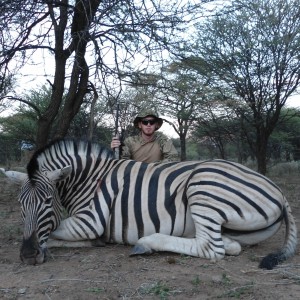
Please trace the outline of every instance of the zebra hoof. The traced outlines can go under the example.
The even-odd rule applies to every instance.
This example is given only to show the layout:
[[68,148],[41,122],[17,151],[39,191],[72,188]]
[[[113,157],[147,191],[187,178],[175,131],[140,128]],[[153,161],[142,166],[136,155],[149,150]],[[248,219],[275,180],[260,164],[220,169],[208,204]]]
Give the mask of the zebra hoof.
[[141,255],[149,255],[153,253],[153,250],[149,248],[147,248],[140,244],[138,244],[134,246],[130,254],[130,256]]

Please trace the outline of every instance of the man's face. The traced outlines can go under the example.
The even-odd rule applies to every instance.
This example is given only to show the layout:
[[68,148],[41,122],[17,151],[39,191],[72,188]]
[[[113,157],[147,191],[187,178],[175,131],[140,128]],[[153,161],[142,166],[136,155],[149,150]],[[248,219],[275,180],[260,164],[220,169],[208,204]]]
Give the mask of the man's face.
[[144,134],[148,136],[150,136],[154,133],[156,128],[157,128],[157,120],[155,118],[151,117],[147,117],[143,119],[139,122],[139,127]]

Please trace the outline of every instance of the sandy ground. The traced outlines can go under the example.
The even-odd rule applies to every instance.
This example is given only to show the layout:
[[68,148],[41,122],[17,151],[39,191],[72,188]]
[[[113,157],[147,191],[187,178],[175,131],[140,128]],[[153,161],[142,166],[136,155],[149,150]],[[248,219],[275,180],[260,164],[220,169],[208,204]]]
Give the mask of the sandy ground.
[[[284,237],[284,227],[271,239],[259,245],[243,249],[242,253],[237,257],[227,257],[219,262],[215,263],[202,259],[168,253],[159,253],[149,256],[129,257],[130,247],[119,245],[108,245],[102,248],[91,248],[55,249],[51,250],[52,257],[44,264],[36,266],[31,266],[21,263],[19,256],[22,234],[22,225],[20,219],[20,210],[17,198],[19,187],[11,183],[4,177],[0,175],[0,299],[132,299],[273,299],[300,299],[300,257],[298,252],[293,258],[271,271],[262,270],[258,268],[258,263],[262,257],[280,247]],[[300,208],[299,201],[300,183],[299,176],[286,178],[273,178],[284,191],[292,207],[299,229]]]

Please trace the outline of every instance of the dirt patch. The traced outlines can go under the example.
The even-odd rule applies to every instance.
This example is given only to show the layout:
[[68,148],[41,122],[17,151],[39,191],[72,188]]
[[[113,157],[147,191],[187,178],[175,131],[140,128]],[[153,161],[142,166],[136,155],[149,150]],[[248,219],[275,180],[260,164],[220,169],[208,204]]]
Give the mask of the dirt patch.
[[[37,266],[24,265],[19,258],[19,250],[21,242],[22,230],[19,205],[17,201],[19,187],[11,183],[1,175],[0,183],[0,299],[145,299],[273,299],[298,299],[300,292],[300,259],[299,252],[290,260],[271,271],[260,270],[258,264],[262,257],[280,247],[284,237],[284,231],[282,230],[266,242],[256,246],[245,248],[239,257],[228,257],[217,263],[212,263],[207,260],[169,253],[159,253],[149,256],[129,257],[130,247],[119,245],[109,245],[103,248],[91,248],[55,249],[51,250],[52,257],[44,264]],[[300,209],[299,198],[300,188],[299,177],[292,176],[288,178],[278,178],[274,179],[283,189],[292,207],[296,222],[300,217]]]

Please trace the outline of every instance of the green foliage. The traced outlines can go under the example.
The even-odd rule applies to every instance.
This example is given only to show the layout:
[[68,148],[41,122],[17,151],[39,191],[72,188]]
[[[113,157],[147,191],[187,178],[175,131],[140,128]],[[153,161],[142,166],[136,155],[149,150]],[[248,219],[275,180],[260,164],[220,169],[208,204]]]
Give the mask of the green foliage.
[[198,145],[196,143],[192,143],[188,141],[187,142],[187,159],[190,160],[200,160],[201,158],[199,151]]
[[279,122],[271,136],[270,141],[270,150],[271,154],[270,157],[276,159],[281,159],[284,154],[287,161],[292,159],[296,160],[300,160],[300,110],[295,108],[289,108],[281,111]]
[[222,276],[222,282],[224,285],[228,285],[231,284],[231,280],[226,273],[223,273]]
[[171,294],[171,288],[167,286],[167,284],[161,281],[160,281],[143,288],[142,287],[141,293],[146,294],[154,295],[159,296],[159,297],[161,300],[168,299],[168,298]]
[[[226,2],[217,13],[199,23],[197,40],[193,46],[193,53],[190,57],[183,60],[189,67],[208,79],[212,87],[219,91],[219,100],[223,102],[223,109],[228,108],[234,112],[238,118],[242,118],[241,128],[251,151],[255,154],[260,172],[265,174],[268,155],[268,141],[278,122],[280,113],[288,98],[298,87],[300,83],[300,63],[298,55],[300,47],[300,8],[297,1],[278,0],[274,1],[239,0]],[[224,148],[219,139],[213,142],[220,150],[221,157]],[[219,115],[220,111],[214,107],[215,115]],[[250,134],[246,127],[252,127]]]
[[[75,138],[80,139],[85,139],[85,140],[89,139],[90,114],[91,113],[86,110],[81,110],[75,117],[71,123],[68,132],[67,137]],[[109,146],[113,135],[113,129],[107,127],[104,122],[100,123],[95,122],[94,124],[93,131],[92,140],[93,142],[97,142],[103,145]]]
[[296,178],[299,176],[300,172],[300,161],[292,161],[288,162],[275,162],[269,167],[267,175],[275,177],[273,176],[283,177],[289,175],[294,175],[295,179]]
[[[15,109],[15,113],[8,117],[1,118],[1,124],[3,132],[18,140],[24,140],[29,142],[35,144],[37,125],[38,116],[43,112],[50,101],[51,94],[51,90],[45,86],[42,86],[38,89],[31,89],[28,93],[24,95],[23,102],[20,102],[20,105]],[[30,103],[30,105],[27,104]]]
[[[196,150],[200,159],[213,158],[222,158],[237,160],[241,162],[246,162],[249,158],[254,159],[254,150],[249,146],[255,138],[255,129],[250,126],[242,127],[240,117],[236,116],[229,119],[223,120],[216,118],[208,118],[204,120],[196,127],[192,133],[192,137],[188,142],[187,146],[188,159],[194,159]],[[281,111],[278,123],[269,139],[267,146],[267,158],[269,163],[275,160],[279,161],[290,160],[300,160],[300,110],[295,108],[291,109],[289,108]],[[247,135],[248,141],[243,133],[247,129]]]
[[196,286],[200,285],[201,281],[198,275],[192,280],[192,284],[195,286]]
[[225,296],[230,298],[241,299],[241,297],[247,295],[252,294],[254,286],[253,282],[252,284],[248,284],[244,286],[236,287],[231,289],[223,295],[221,297]]
[[20,141],[12,136],[9,135],[2,132],[0,132],[0,163],[5,166],[10,166],[10,162],[20,161],[21,159]]
[[[13,115],[6,117],[0,119],[2,129],[5,134],[20,142],[23,140],[35,145],[38,116],[44,112],[49,104],[51,97],[51,91],[52,89],[42,85],[40,88],[31,90],[24,97],[24,101],[14,110],[16,111]],[[90,103],[88,101],[82,108],[71,123],[68,133],[69,137],[81,139],[88,139],[90,116],[90,112],[88,111]],[[105,145],[109,145],[112,137],[112,130],[106,127],[103,122],[99,123],[98,119],[101,119],[102,112],[100,108],[96,106],[97,113],[94,124],[93,133],[93,141],[99,142]],[[56,120],[55,118],[53,128],[55,131],[56,124]],[[58,113],[57,118],[60,117]]]
[[27,112],[23,112],[25,113],[17,113],[11,116],[3,118],[0,119],[2,129],[5,134],[17,140],[25,140],[34,143],[35,140],[36,122],[31,116],[31,114]]

